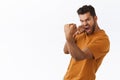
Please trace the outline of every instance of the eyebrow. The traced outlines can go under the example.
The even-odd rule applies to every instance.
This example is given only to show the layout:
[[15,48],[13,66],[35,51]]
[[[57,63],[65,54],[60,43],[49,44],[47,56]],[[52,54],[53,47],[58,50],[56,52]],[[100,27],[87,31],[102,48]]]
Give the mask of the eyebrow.
[[86,21],[90,19],[90,17],[89,17],[84,20],[79,19],[81,20],[79,21]]

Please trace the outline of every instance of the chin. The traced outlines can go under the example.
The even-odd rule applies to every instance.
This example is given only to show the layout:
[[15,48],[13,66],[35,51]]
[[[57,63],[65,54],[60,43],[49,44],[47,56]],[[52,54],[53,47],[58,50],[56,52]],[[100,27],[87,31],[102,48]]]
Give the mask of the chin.
[[87,32],[86,31],[87,35],[91,35],[93,33],[91,32]]

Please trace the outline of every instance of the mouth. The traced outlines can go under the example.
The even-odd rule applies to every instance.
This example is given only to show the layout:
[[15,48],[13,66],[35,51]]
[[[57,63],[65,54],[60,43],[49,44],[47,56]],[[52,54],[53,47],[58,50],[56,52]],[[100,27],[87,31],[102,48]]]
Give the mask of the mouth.
[[85,30],[89,30],[89,28],[85,28]]
[[90,32],[90,28],[91,27],[87,26],[86,25],[85,30],[88,34]]
[[89,26],[86,26],[85,29],[85,31],[88,31],[90,29]]

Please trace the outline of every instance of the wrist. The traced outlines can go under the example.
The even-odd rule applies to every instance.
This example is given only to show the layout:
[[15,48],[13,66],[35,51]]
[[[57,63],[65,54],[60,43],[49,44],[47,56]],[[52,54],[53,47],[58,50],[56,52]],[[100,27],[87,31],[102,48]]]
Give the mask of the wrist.
[[66,38],[67,42],[71,43],[75,42],[75,38],[74,40],[73,36],[70,36]]

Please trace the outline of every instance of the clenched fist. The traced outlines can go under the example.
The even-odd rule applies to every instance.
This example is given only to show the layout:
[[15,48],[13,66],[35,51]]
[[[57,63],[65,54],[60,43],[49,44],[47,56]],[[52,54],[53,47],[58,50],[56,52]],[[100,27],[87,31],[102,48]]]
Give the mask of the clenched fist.
[[66,40],[71,40],[72,39],[74,34],[77,30],[76,24],[72,24],[74,23],[70,24],[66,24],[64,27],[64,29]]

